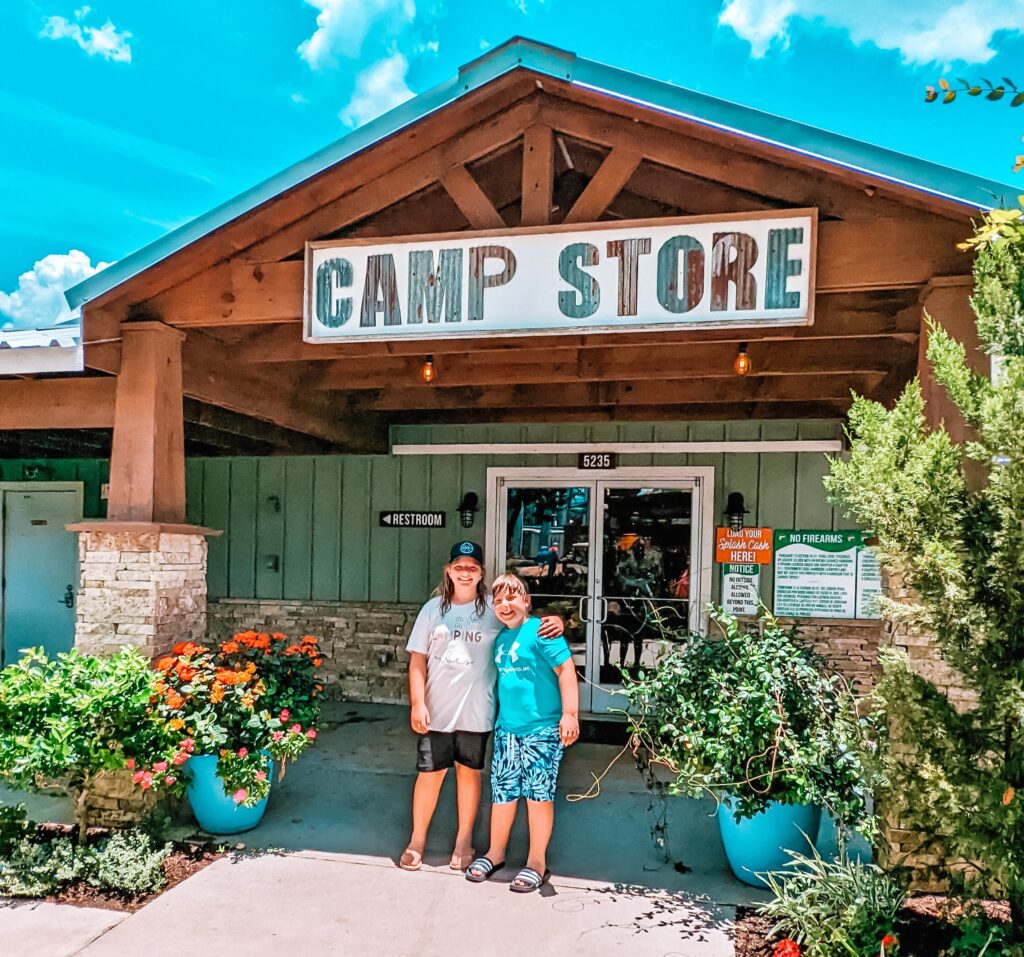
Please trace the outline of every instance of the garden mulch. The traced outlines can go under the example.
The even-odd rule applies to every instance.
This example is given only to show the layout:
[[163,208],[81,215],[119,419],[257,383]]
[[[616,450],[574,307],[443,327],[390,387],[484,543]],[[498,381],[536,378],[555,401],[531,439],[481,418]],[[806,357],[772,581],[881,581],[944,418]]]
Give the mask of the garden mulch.
[[[899,916],[896,931],[900,941],[900,953],[912,957],[935,957],[951,944],[953,937],[955,920],[964,913],[964,903],[939,895],[918,895],[909,899]],[[773,920],[759,915],[754,908],[741,907],[737,909],[736,932],[736,957],[772,957],[773,940],[770,936]],[[1003,901],[980,901],[979,904],[990,919],[1009,921],[1009,906]]]

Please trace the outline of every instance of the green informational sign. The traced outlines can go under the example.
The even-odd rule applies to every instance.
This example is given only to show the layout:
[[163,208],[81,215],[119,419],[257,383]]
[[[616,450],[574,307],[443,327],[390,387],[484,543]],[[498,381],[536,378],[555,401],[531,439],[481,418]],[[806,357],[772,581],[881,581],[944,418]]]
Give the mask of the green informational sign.
[[876,599],[881,590],[879,566],[873,549],[865,544],[865,535],[862,531],[804,530],[776,530],[775,535],[775,578],[774,613],[779,616],[796,617],[878,619]]
[[725,563],[721,566],[723,570],[722,591],[722,604],[725,610],[735,615],[757,615],[759,610],[760,592],[760,566],[756,564],[743,564]]

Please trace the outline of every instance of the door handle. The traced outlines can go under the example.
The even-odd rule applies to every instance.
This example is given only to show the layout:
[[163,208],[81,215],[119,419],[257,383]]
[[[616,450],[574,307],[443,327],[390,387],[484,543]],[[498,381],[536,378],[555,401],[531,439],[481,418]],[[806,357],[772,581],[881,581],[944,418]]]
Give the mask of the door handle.
[[596,622],[603,624],[607,619],[609,607],[607,598],[599,595],[595,600],[601,603],[601,610]]
[[578,613],[581,623],[588,623],[590,620],[585,613],[586,604],[590,600],[588,596],[580,596],[578,603]]
[[69,609],[74,607],[74,592],[72,584],[68,584],[64,597],[58,601]]

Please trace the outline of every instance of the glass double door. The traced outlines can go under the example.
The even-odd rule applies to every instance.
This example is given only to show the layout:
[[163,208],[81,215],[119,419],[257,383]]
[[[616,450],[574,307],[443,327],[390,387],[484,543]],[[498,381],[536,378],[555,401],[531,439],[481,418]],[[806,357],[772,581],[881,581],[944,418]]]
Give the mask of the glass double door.
[[529,584],[535,613],[561,615],[580,679],[581,709],[596,712],[625,708],[617,692],[624,676],[654,662],[663,642],[678,640],[700,625],[700,612],[706,605],[703,548],[705,538],[702,477],[677,474],[682,470],[628,470],[631,475],[596,479],[581,471],[558,469],[537,470],[513,469],[492,476],[493,521],[488,552],[497,559],[491,573],[514,572]]

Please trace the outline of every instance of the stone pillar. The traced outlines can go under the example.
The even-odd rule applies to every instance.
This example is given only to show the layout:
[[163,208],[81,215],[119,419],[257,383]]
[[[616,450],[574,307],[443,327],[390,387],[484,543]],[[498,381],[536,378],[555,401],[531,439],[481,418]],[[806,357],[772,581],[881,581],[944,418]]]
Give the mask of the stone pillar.
[[98,521],[73,524],[67,529],[78,533],[80,581],[77,600],[75,648],[86,654],[112,654],[125,645],[133,645],[149,657],[166,653],[177,641],[203,641],[206,628],[206,602],[207,536],[220,533],[198,526],[137,522]]

